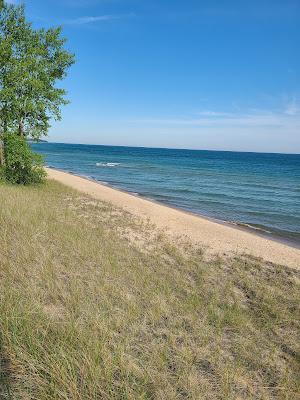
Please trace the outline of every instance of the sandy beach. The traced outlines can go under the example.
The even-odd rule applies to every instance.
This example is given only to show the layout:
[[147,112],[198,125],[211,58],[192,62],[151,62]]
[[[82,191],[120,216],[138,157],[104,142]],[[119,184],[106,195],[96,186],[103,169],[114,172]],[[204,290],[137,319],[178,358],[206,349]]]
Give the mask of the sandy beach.
[[176,236],[185,236],[194,242],[204,246],[210,252],[221,255],[238,254],[247,254],[261,258],[267,261],[299,269],[300,267],[300,250],[298,249],[232,226],[215,222],[211,220],[153,202],[109,187],[101,184],[78,176],[53,169],[46,168],[49,177],[91,196],[96,199],[109,202],[118,207],[121,207],[133,214],[150,221],[155,224],[158,228],[163,229],[169,234]]

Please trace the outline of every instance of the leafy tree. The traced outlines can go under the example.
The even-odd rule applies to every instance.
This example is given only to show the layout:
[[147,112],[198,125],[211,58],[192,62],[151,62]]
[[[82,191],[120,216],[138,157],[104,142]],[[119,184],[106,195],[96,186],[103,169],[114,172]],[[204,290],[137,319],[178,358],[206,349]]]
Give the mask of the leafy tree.
[[[25,16],[24,6],[9,5],[0,0],[0,133],[18,135],[24,138],[29,137],[36,139],[47,134],[51,118],[59,120],[61,116],[60,111],[61,106],[68,103],[65,90],[57,87],[57,82],[65,77],[67,70],[74,62],[74,56],[64,48],[66,40],[61,35],[61,28],[39,29],[34,29]],[[0,166],[4,164],[5,148],[5,141],[0,142]]]
[[[3,141],[1,135],[1,128],[0,130],[0,169],[3,166],[4,162],[4,146]],[[4,6],[4,0],[0,0],[0,14]],[[1,124],[1,120],[0,118],[0,122]]]
[[66,104],[65,95],[65,90],[56,87],[56,82],[65,77],[66,71],[74,61],[74,56],[64,49],[65,39],[61,37],[61,28],[41,29],[35,30],[30,23],[26,20],[23,6],[6,5],[1,9],[0,26],[0,100],[1,118],[4,130],[13,130],[18,129],[20,135],[29,135],[35,139],[47,133],[50,118],[60,119],[60,106]]
[[40,183],[45,178],[46,174],[44,169],[42,166],[42,156],[33,152],[28,143],[22,136],[5,133],[4,136],[4,142],[5,164],[1,169],[1,175],[7,182],[18,184],[29,184]]

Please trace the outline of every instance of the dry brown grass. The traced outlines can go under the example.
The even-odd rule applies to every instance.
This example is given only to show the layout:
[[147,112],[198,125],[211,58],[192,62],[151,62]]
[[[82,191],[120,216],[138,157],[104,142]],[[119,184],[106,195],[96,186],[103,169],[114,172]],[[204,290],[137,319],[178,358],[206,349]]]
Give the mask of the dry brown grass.
[[287,399],[298,399],[300,391],[300,273],[294,270],[242,256],[229,259],[205,260],[203,250],[186,243],[173,243],[162,233],[121,210],[91,199],[54,182],[48,182],[42,187],[14,187],[0,184],[0,293],[1,399]]

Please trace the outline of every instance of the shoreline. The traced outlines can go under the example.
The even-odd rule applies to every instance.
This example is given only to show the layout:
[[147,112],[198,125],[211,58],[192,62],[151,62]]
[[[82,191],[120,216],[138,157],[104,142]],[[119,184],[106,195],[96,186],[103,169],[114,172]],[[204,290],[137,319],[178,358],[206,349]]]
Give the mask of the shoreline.
[[151,221],[159,228],[166,230],[173,236],[186,236],[195,243],[202,245],[215,254],[247,254],[264,259],[267,261],[300,269],[300,248],[292,242],[278,238],[254,228],[241,225],[233,222],[220,220],[162,203],[155,200],[114,187],[106,183],[102,183],[91,178],[78,175],[72,172],[68,172],[47,166],[46,170],[49,177],[100,200],[109,202],[118,207],[124,208],[131,213]]
[[251,233],[260,237],[265,238],[274,242],[283,244],[289,247],[295,248],[300,250],[300,245],[291,239],[280,236],[270,231],[267,231],[261,228],[256,227],[249,224],[236,222],[228,220],[224,220],[196,212],[173,205],[166,202],[161,201],[145,196],[142,194],[129,191],[121,188],[116,187],[106,182],[98,181],[92,178],[80,175],[68,171],[60,170],[58,171],[69,173],[87,180],[98,183],[101,185],[106,186],[114,190],[122,192],[130,195],[134,197],[140,198],[153,203],[190,215],[216,223],[222,225],[228,226],[238,230]]
[[215,217],[206,215],[199,212],[188,210],[175,205],[170,204],[166,202],[160,201],[155,199],[136,192],[132,192],[128,190],[117,187],[107,182],[98,180],[91,177],[75,173],[71,171],[57,168],[50,166],[46,166],[46,168],[73,175],[86,180],[97,183],[104,186],[120,192],[125,193],[131,196],[143,199],[150,202],[169,208],[176,210],[180,212],[207,220],[222,225],[228,226],[241,231],[248,232],[263,238],[300,250],[300,243],[294,241],[293,239],[278,235],[270,231],[267,231],[262,228],[256,227],[249,224],[220,219]]

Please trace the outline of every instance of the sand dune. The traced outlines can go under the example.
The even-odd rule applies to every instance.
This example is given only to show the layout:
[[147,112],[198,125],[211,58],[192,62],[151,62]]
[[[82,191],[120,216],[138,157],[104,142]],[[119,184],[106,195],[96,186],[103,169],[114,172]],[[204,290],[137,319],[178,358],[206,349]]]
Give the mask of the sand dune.
[[148,219],[159,227],[166,230],[169,234],[177,236],[183,235],[207,248],[211,252],[222,255],[235,253],[236,254],[246,253],[253,256],[262,258],[267,261],[276,263],[299,269],[300,267],[300,250],[241,229],[226,224],[222,224],[209,219],[191,214],[175,209],[144,199],[135,196],[77,176],[56,170],[47,168],[48,177],[87,194],[97,199],[110,202],[114,205],[125,209],[130,212],[143,218]]

